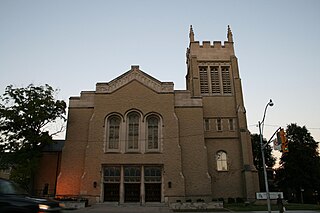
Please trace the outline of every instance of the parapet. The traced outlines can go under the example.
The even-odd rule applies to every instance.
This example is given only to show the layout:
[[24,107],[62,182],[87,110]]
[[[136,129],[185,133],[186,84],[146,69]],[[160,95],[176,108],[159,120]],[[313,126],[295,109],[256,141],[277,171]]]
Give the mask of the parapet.
[[234,55],[233,37],[230,26],[228,24],[227,35],[227,41],[221,42],[223,41],[213,41],[211,44],[211,41],[203,41],[201,44],[199,41],[195,41],[194,38],[194,34],[192,26],[190,26],[190,34],[189,32],[190,43],[187,54],[187,58],[191,53],[191,56],[195,55],[206,58],[205,54],[206,55],[210,55],[215,58],[219,58],[220,54],[223,58],[228,57]]
[[188,107],[203,107],[202,97],[193,97],[191,96],[191,92],[187,90],[175,90],[174,95],[175,93],[175,107],[179,108]]
[[82,90],[80,98],[79,96],[75,97],[70,97],[69,100],[69,107],[72,108],[90,108],[94,107],[94,98],[95,92],[93,91],[83,91]]
[[222,41],[213,41],[211,44],[211,41],[202,41],[202,45],[199,41],[193,41],[195,42],[190,42],[190,47],[195,48],[217,48],[215,49],[224,48],[228,48],[233,49],[233,42],[225,41],[224,41],[222,45]]

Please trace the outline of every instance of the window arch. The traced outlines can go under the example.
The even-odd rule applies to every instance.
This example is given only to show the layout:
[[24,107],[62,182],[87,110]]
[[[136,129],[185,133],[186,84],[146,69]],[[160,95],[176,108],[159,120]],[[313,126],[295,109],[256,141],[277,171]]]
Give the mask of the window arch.
[[219,171],[228,171],[227,157],[227,153],[224,151],[219,151],[216,153],[216,157],[217,169]]
[[134,150],[138,150],[139,148],[139,133],[140,129],[139,127],[140,119],[140,115],[136,112],[130,112],[127,117],[128,124],[127,141],[127,149],[131,151]]
[[159,124],[160,126],[160,121],[159,117],[155,115],[150,115],[152,116],[148,116],[146,120],[147,126],[147,142],[146,146],[147,150],[159,150],[159,133],[160,129]]
[[108,130],[107,145],[107,149],[112,150],[119,149],[120,135],[120,127],[121,119],[120,117],[116,115],[113,115],[108,118]]
[[124,180],[126,183],[130,183],[134,182],[139,183],[141,180],[141,168],[137,166],[129,166],[124,168]]

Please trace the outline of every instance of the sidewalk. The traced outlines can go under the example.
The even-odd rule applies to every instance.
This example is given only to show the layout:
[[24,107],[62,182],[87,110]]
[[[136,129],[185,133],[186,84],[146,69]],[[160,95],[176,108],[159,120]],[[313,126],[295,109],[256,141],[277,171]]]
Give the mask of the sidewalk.
[[81,209],[75,210],[64,210],[63,213],[85,213],[83,212],[98,213],[106,212],[111,213],[172,213],[173,211],[167,206],[163,205],[159,205],[141,206],[138,204],[133,204],[119,205],[121,206],[109,204],[100,203],[89,207]]
[[[87,213],[85,212],[92,213],[107,213],[105,212],[112,213],[173,213],[173,211],[168,207],[164,205],[153,205],[141,206],[138,204],[128,204],[119,206],[117,205],[107,204],[103,203],[99,203],[89,207],[77,210],[64,210],[63,213]],[[319,211],[303,210],[290,210],[285,212],[286,213],[319,213]],[[218,211],[212,211],[215,213],[222,213],[235,212],[225,209],[224,210]],[[248,211],[246,212],[240,212],[243,213],[267,213],[267,211]],[[197,213],[209,213],[205,211],[202,212],[196,211],[196,212]],[[272,211],[272,213],[277,213],[280,211]],[[195,212],[194,210],[189,212]]]

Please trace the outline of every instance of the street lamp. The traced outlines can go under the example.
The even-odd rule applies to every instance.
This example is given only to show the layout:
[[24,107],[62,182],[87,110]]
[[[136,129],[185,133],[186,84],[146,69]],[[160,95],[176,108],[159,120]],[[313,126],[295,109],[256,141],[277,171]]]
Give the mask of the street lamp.
[[266,114],[266,111],[269,105],[270,106],[272,107],[274,104],[271,99],[270,100],[266,106],[264,111],[263,118],[261,122],[260,121],[258,122],[259,126],[260,140],[261,152],[262,156],[262,160],[264,175],[265,184],[267,199],[268,213],[271,213],[270,196],[268,184],[267,175],[265,160],[265,158],[264,151],[265,147],[263,143],[263,127]]

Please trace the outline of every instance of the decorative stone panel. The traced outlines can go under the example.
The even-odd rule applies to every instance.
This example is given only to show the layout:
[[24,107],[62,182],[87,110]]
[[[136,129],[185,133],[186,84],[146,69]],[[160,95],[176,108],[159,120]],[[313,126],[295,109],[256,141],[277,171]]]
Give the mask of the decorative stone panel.
[[174,86],[175,85],[171,82],[161,82],[157,80],[140,70],[138,66],[132,66],[131,70],[119,77],[108,83],[97,83],[96,86],[96,93],[112,93],[130,82],[135,80],[155,91],[158,93],[169,93],[173,92]]

